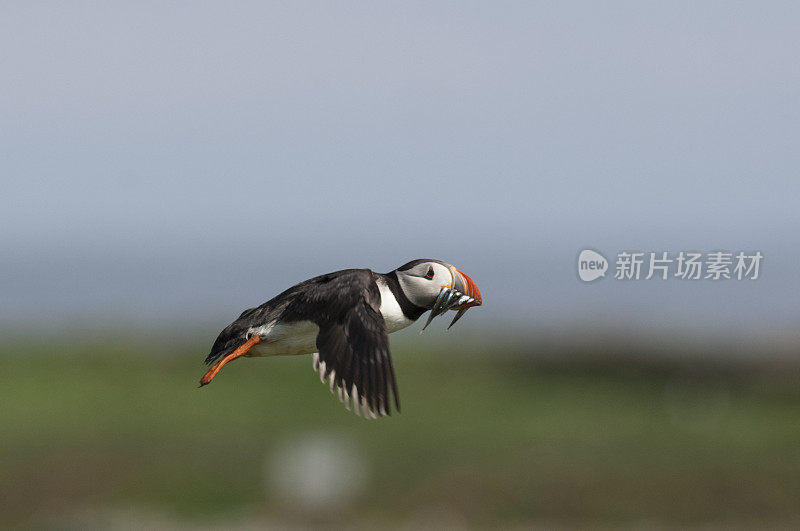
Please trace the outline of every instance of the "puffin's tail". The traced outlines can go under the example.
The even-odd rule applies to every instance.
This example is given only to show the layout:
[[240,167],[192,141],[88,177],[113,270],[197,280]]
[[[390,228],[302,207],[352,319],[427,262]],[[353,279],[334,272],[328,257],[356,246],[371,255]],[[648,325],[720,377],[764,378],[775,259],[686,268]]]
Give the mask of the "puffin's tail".
[[[199,387],[204,386],[211,382],[216,375],[222,368],[227,363],[247,353],[252,347],[261,342],[261,338],[258,334],[254,334],[246,341],[234,350],[217,361],[206,373],[201,379]],[[220,357],[219,353],[212,358],[213,352],[206,360],[206,363],[210,363],[209,358],[213,363],[213,360]]]
[[205,359],[205,363],[212,366],[199,382],[201,387],[208,384],[225,364],[232,360],[245,354],[255,345],[262,341],[258,334],[250,335],[254,324],[262,321],[265,305],[261,306],[245,310],[237,319],[222,330],[216,339],[209,354]]

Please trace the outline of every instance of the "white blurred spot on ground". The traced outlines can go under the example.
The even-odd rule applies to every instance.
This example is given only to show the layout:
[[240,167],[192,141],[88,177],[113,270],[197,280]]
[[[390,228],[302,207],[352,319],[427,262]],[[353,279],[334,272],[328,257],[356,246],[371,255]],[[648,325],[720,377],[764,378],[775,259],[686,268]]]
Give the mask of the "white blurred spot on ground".
[[342,435],[322,432],[295,434],[287,438],[267,455],[264,471],[264,480],[268,494],[290,504],[293,511],[324,511],[354,504],[367,482],[369,475],[369,463],[355,440]]

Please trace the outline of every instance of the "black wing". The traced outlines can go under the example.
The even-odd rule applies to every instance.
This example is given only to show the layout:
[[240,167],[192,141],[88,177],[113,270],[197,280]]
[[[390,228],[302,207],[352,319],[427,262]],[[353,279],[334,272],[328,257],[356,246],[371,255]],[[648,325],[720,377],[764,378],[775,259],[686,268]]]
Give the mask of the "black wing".
[[289,320],[307,319],[315,322],[320,328],[316,341],[319,352],[314,355],[314,368],[319,371],[322,382],[328,381],[332,390],[337,389],[340,398],[348,408],[352,399],[355,411],[363,410],[365,416],[389,415],[391,411],[390,403],[392,394],[396,410],[400,410],[396,381],[389,350],[389,342],[384,320],[380,312],[381,297],[374,273],[368,270],[347,270],[315,278],[309,281],[313,286],[298,291],[287,307],[283,318]]

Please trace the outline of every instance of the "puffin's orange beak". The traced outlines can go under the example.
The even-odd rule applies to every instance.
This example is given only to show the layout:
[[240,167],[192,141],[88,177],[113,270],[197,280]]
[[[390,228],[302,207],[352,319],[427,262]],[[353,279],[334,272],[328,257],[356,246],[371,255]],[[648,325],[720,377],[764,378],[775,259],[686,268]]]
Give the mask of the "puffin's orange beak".
[[448,310],[457,310],[457,313],[448,328],[452,327],[455,323],[470,307],[482,305],[482,300],[480,292],[475,283],[469,276],[452,266],[449,267],[453,278],[453,286],[445,285],[441,290],[437,298],[432,307],[426,323],[422,329],[424,331],[434,317],[442,314]]
[[468,296],[474,300],[452,308],[453,309],[459,310],[482,305],[482,300],[480,292],[474,281],[465,273],[455,268],[456,276],[456,284],[455,288],[462,293]]

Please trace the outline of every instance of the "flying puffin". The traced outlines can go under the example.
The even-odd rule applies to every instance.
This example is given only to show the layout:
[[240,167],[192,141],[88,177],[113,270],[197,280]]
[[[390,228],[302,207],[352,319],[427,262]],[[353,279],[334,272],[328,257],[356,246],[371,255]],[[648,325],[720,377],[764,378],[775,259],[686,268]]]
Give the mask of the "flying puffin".
[[451,265],[438,260],[418,259],[409,262],[385,275],[366,269],[347,269],[315,277],[293,286],[262,305],[246,310],[220,333],[205,361],[211,367],[200,381],[200,387],[208,385],[225,364],[239,357],[261,357],[283,355],[313,354],[313,365],[323,383],[328,380],[331,391],[338,391],[339,397],[349,411],[351,399],[357,415],[361,409],[366,417],[390,415],[390,391],[393,396],[396,410],[400,410],[396,380],[389,350],[388,334],[407,327],[430,309],[430,314],[422,330],[426,328],[433,318],[449,310],[457,311],[448,329],[471,307],[482,305],[481,294],[471,278]]

